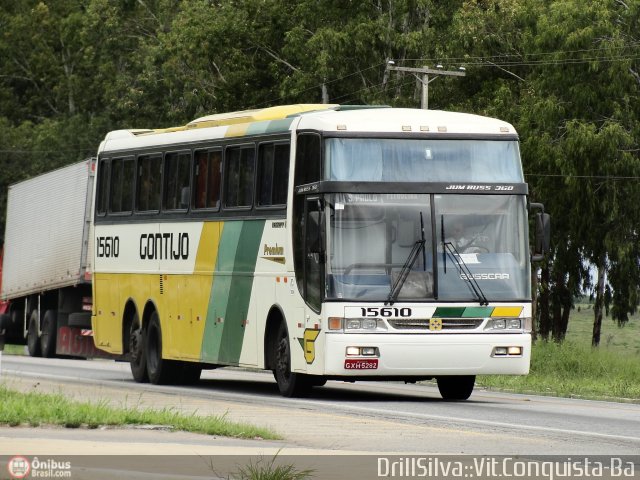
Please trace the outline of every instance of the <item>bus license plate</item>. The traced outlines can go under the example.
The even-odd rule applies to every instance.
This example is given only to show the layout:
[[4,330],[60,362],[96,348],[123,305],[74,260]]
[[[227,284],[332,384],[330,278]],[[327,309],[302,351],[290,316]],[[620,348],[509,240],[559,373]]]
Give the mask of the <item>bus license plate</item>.
[[378,369],[378,359],[365,360],[357,359],[345,359],[344,368],[348,370],[357,370],[374,369]]

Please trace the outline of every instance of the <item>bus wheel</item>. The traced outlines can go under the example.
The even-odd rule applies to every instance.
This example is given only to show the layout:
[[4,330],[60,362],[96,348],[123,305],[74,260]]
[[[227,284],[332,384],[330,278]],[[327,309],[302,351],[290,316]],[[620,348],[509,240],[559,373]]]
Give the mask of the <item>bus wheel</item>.
[[48,358],[54,357],[56,352],[57,328],[57,312],[54,310],[46,310],[43,318],[40,341],[41,349],[41,353],[43,357]]
[[38,334],[38,310],[34,310],[31,314],[29,322],[27,337],[27,346],[29,355],[33,357],[37,357],[41,356],[41,347],[40,340]]
[[154,311],[151,315],[146,331],[146,342],[145,346],[146,352],[146,363],[149,381],[154,384],[169,384],[175,382],[176,365],[174,362],[162,358],[162,334],[158,314]]
[[139,383],[145,383],[149,381],[147,373],[146,359],[144,345],[144,332],[141,328],[139,318],[137,313],[135,313],[131,324],[129,338],[130,368],[135,381]]
[[467,400],[470,396],[474,388],[475,376],[446,376],[437,378],[437,384],[441,395],[444,400]]
[[274,374],[280,393],[286,397],[297,397],[307,395],[310,391],[312,386],[305,374],[296,373],[291,371],[291,352],[287,329],[285,323],[281,322],[279,328],[276,341],[274,345],[275,350],[273,358],[275,358],[275,367]]

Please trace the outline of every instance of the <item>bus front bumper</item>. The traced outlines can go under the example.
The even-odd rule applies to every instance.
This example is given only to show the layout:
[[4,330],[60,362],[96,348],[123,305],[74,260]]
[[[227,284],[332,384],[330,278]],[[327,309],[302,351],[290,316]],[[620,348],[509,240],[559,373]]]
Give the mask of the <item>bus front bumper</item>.
[[[430,377],[450,375],[471,375],[494,374],[526,375],[529,371],[531,352],[531,335],[522,333],[508,334],[354,334],[332,333],[326,335],[325,354],[325,376],[338,376]],[[357,351],[364,352],[376,352],[372,355],[352,354]]]

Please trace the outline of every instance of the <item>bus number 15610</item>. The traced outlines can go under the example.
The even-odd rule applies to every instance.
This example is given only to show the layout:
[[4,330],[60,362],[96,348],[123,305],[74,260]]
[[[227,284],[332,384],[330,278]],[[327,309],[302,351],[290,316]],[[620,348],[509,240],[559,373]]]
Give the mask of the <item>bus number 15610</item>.
[[411,317],[412,313],[411,308],[406,307],[402,308],[390,307],[361,307],[361,313],[363,317],[379,317],[392,318],[407,317]]
[[117,236],[112,237],[110,236],[102,237],[104,236],[100,236],[96,238],[97,252],[97,257],[105,257],[109,258],[112,257],[117,258],[119,255],[119,237]]

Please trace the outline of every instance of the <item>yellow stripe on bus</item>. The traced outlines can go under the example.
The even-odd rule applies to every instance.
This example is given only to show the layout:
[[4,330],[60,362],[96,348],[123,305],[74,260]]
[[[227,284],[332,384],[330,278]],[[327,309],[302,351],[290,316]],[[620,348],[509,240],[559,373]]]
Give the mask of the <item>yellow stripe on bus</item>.
[[219,245],[223,227],[223,222],[205,222],[202,231],[198,248],[194,270],[194,274],[209,274],[213,273],[218,253]]
[[523,311],[523,307],[519,306],[520,307],[495,307],[491,315],[493,317],[519,317],[522,311]]

